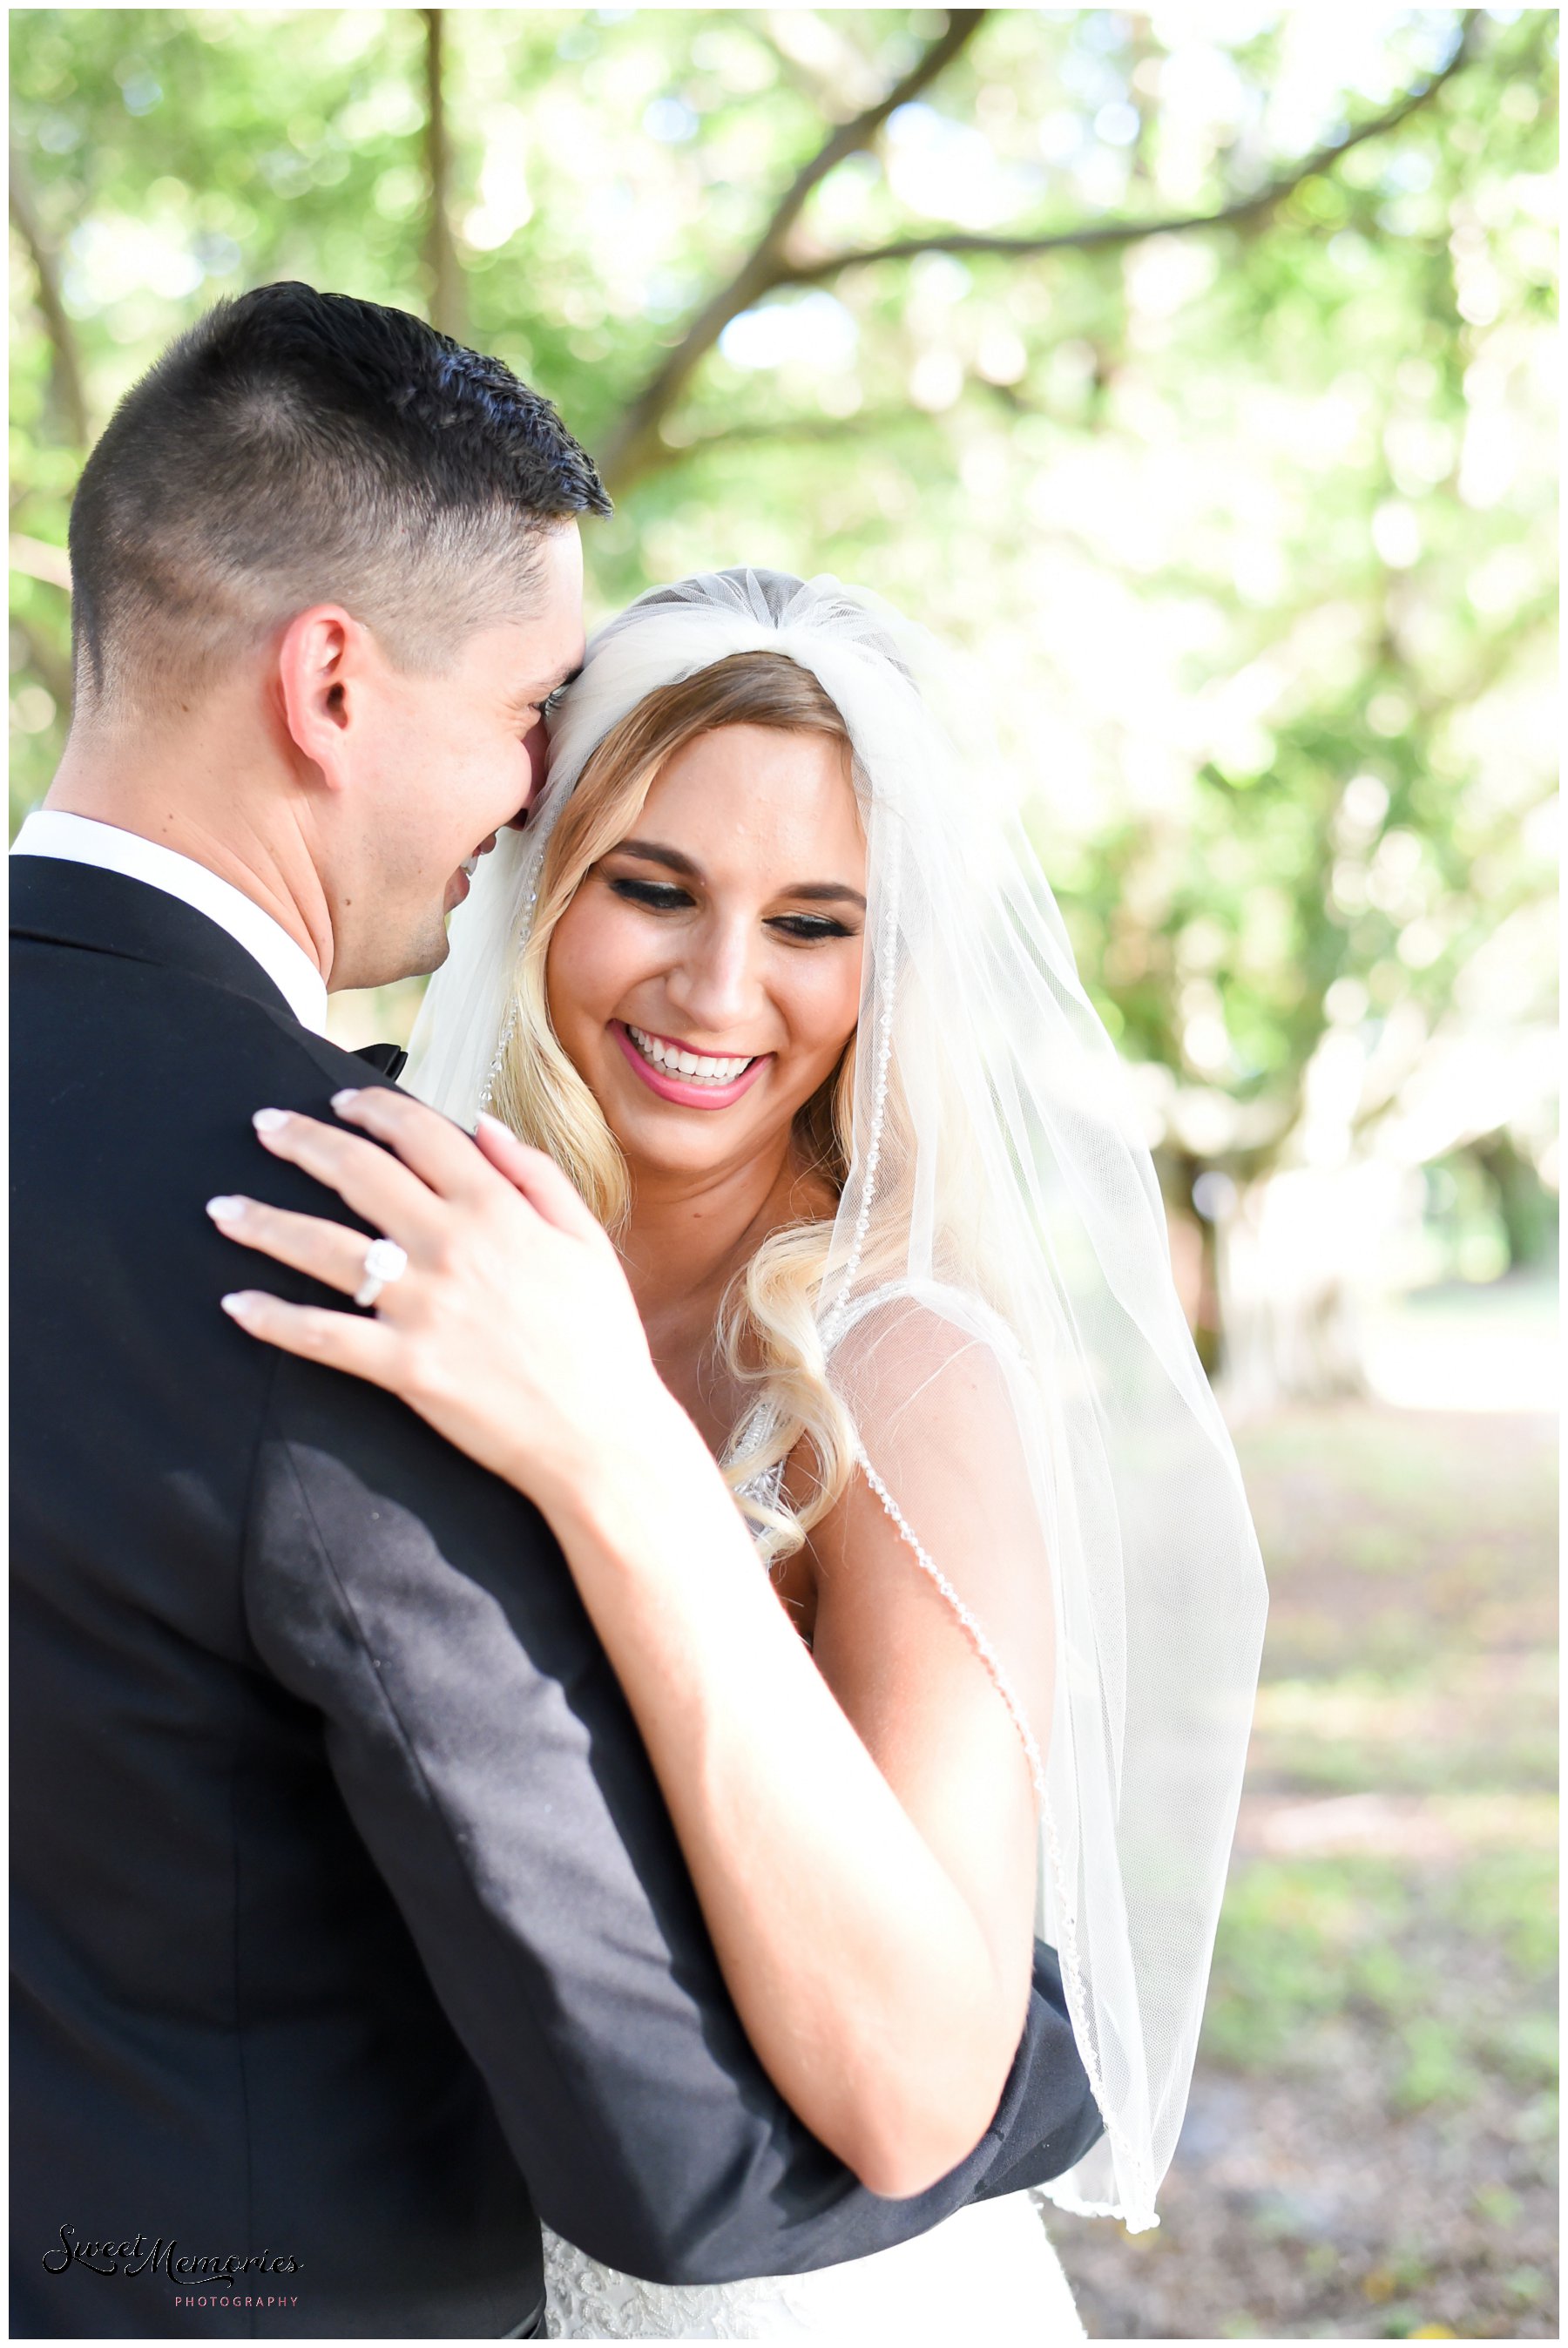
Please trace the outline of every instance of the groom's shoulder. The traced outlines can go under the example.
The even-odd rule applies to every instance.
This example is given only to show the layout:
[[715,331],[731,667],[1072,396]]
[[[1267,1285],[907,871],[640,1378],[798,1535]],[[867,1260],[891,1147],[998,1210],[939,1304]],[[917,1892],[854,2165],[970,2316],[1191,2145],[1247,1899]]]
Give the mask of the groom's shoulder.
[[[384,1066],[305,1027],[288,1015],[257,1004],[246,1004],[215,1022],[200,1060],[189,1070],[214,1103],[221,1100],[227,1114],[248,1121],[261,1107],[281,1107],[334,1123],[332,1097],[346,1089],[393,1085],[394,1077]],[[335,1199],[329,1199],[317,1211],[343,1212]]]
[[133,1122],[145,1115],[207,1125],[219,1103],[246,1102],[249,1110],[272,1105],[324,1116],[332,1095],[348,1086],[390,1082],[381,1068],[302,1023],[282,1001],[190,971],[103,958],[97,985],[63,1003],[57,994],[42,1005],[41,1033],[28,1037],[26,999],[12,1034],[29,1059],[36,1047],[46,1061],[63,1057],[84,1074],[96,1069],[112,1094],[122,1094]]
[[300,1024],[272,980],[241,942],[201,911],[125,874],[39,856],[15,859],[11,878],[13,1069],[21,1107],[41,1079],[43,1099],[53,1111],[63,1071],[138,1122],[139,1111],[181,1123],[220,1097],[261,1086],[283,1106],[308,1107],[349,1084],[385,1081],[363,1060]]
[[286,1091],[308,1097],[298,1101],[289,1098],[257,1106],[306,1107],[310,1098],[327,1097],[347,1086],[390,1083],[392,1078],[372,1061],[268,1006],[252,1004],[232,1024],[232,1045],[220,1055],[239,1076],[265,1067]]
[[219,1193],[258,1195],[273,1205],[336,1220],[354,1220],[336,1195],[259,1148],[251,1121],[258,1110],[277,1107],[333,1124],[333,1096],[391,1081],[382,1069],[300,1024],[282,999],[263,1000],[263,989],[106,953],[79,953],[68,979],[12,994],[11,1158],[24,1210],[52,1233],[86,1217],[107,1241],[155,1247],[171,1282],[200,1251],[192,1232],[208,1231],[202,1202]]

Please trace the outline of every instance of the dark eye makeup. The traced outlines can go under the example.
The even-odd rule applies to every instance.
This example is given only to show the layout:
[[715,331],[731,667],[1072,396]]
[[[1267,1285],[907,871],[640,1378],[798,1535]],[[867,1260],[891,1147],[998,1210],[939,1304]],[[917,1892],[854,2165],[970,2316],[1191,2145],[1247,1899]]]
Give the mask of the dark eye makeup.
[[856,933],[846,925],[831,916],[786,915],[774,918],[768,925],[788,935],[804,941],[849,938]]
[[[607,877],[610,890],[625,900],[658,911],[676,911],[690,906],[693,901],[690,892],[675,884],[648,881],[620,875]],[[767,925],[797,942],[811,942],[825,939],[844,939],[856,934],[849,926],[829,915],[791,914],[774,917]]]
[[646,881],[620,876],[607,876],[610,889],[624,899],[659,910],[677,910],[692,902],[688,892],[672,884]]

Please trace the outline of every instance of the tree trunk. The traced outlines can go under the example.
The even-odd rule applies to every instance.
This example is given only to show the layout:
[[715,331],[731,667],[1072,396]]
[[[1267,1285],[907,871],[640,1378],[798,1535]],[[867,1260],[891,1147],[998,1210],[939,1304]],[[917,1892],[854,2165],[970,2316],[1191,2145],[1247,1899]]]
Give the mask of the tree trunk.
[[1173,1262],[1178,1262],[1178,1287],[1196,1351],[1206,1375],[1214,1380],[1225,1364],[1225,1338],[1218,1234],[1214,1220],[1198,1212],[1192,1203],[1197,1178],[1205,1170],[1203,1161],[1167,1142],[1156,1155],[1164,1170],[1161,1187],[1167,1191],[1167,1222],[1171,1231]]
[[44,232],[15,149],[10,153],[9,213],[32,259],[36,281],[38,304],[51,346],[53,402],[62,427],[62,437],[83,449],[93,438],[75,332],[61,298],[57,258]]
[[1232,1416],[1253,1416],[1288,1401],[1327,1401],[1364,1395],[1368,1392],[1364,1333],[1365,1309],[1384,1293],[1390,1243],[1410,1211],[1404,1169],[1380,1159],[1332,1171],[1290,1168],[1253,1184],[1218,1227],[1220,1282],[1226,1340],[1221,1387]]
[[431,321],[437,330],[463,342],[467,337],[465,283],[450,225],[450,153],[444,94],[444,10],[433,8],[421,11],[426,32],[425,53],[426,92],[425,163],[429,188],[429,205],[424,247],[424,259],[429,291]]

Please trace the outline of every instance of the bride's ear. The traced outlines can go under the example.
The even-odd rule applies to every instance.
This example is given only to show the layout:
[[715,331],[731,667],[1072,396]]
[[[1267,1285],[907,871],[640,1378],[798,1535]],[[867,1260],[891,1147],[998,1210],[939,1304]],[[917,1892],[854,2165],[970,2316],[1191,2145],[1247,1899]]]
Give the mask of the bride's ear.
[[308,764],[330,790],[343,787],[365,647],[364,626],[340,606],[319,604],[298,613],[285,628],[278,647],[276,678],[284,728],[300,758]]

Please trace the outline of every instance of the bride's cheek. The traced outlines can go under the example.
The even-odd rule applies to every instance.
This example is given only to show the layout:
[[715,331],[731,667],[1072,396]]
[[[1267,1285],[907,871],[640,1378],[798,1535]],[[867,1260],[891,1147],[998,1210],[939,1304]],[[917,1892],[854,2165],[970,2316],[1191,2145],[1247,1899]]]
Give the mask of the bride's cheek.
[[580,922],[580,897],[573,900],[559,919],[548,948],[544,972],[544,990],[547,1011],[556,1033],[570,1054],[566,1042],[579,1002],[581,957],[577,950],[577,934]]

